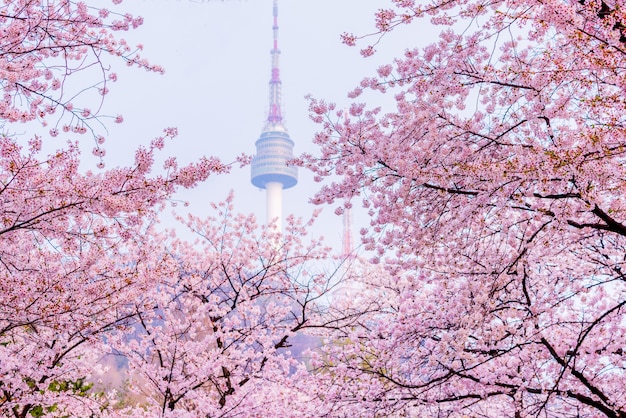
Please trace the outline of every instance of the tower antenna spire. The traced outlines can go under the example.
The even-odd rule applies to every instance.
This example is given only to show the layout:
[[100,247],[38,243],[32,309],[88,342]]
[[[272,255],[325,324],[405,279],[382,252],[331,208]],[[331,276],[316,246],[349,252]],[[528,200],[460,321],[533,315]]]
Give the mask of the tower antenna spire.
[[270,84],[270,104],[266,124],[259,138],[256,142],[256,155],[252,158],[251,169],[251,180],[252,184],[262,189],[266,189],[267,211],[267,223],[275,222],[277,229],[281,230],[282,206],[282,190],[295,186],[297,182],[297,168],[287,163],[294,158],[293,153],[294,142],[290,138],[283,123],[281,103],[281,93],[282,83],[280,78],[279,65],[280,50],[278,46],[278,0],[273,0],[273,47],[271,51],[272,62]]
[[274,0],[273,5],[273,47],[271,51],[272,63],[270,85],[269,109],[266,129],[270,129],[274,126],[282,126],[281,92],[282,83],[280,79],[280,71],[279,66],[280,50],[278,47],[278,32],[279,28],[278,23],[278,1]]

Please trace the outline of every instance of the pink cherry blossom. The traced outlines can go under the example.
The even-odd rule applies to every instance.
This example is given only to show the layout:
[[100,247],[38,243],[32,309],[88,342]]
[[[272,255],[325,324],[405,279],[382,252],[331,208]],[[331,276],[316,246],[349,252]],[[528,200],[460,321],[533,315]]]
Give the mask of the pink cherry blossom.
[[[327,102],[311,100],[311,118],[321,126],[315,140],[321,152],[306,163],[320,180],[331,177],[314,198],[315,203],[362,202],[370,216],[370,227],[362,236],[363,245],[384,270],[369,274],[354,298],[363,302],[384,300],[387,305],[348,332],[338,329],[313,362],[317,372],[314,387],[329,409],[327,416],[538,416],[567,417],[626,416],[625,310],[626,176],[623,151],[626,134],[626,55],[626,6],[620,1],[437,1],[428,3],[394,0],[395,9],[378,11],[373,46],[384,48],[385,34],[404,24],[441,25],[440,38],[422,49],[407,48],[405,55],[361,82],[358,87],[394,95],[395,107],[382,109],[357,103],[345,123],[334,123],[331,112],[320,114]],[[362,38],[349,36],[346,43],[355,44]],[[366,46],[362,55],[369,56],[374,51]]]

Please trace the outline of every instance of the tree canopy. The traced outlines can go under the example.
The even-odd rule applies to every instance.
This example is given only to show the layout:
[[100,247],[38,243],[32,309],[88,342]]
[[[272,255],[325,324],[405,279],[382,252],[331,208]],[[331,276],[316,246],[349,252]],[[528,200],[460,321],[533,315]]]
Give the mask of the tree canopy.
[[[428,21],[442,28],[438,41],[422,49],[409,49],[392,64],[380,67],[377,75],[363,80],[351,94],[356,99],[366,90],[395,95],[396,107],[390,111],[355,102],[346,114],[333,111],[333,105],[317,99],[311,102],[312,117],[323,126],[316,138],[323,154],[307,161],[320,177],[335,175],[339,178],[316,194],[317,202],[361,201],[371,216],[371,233],[363,231],[364,243],[398,280],[392,314],[372,319],[374,326],[363,329],[358,340],[350,339],[354,353],[347,357],[329,345],[326,349],[331,362],[319,366],[354,382],[357,388],[337,394],[338,403],[353,406],[356,399],[383,414],[401,411],[433,416],[590,416],[626,417],[624,385],[625,224],[624,177],[625,68],[624,5],[618,1],[437,1],[429,3],[395,0],[393,6],[376,14],[377,43],[384,45],[384,35],[402,25]],[[364,41],[345,33],[344,40],[348,45]],[[361,50],[366,57],[376,52],[373,45]]]

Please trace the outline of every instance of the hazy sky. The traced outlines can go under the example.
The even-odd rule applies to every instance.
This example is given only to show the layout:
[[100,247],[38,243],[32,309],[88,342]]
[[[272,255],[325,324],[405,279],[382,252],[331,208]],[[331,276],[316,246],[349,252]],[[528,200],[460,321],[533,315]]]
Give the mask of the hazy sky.
[[[253,154],[255,142],[262,130],[268,107],[270,68],[270,51],[272,44],[272,0],[191,1],[187,0],[125,0],[118,9],[144,16],[144,26],[124,36],[132,44],[143,43],[145,57],[165,67],[165,75],[148,74],[141,70],[118,71],[119,81],[112,87],[107,106],[113,114],[122,113],[125,119],[124,124],[111,126],[107,149],[107,166],[130,163],[135,145],[147,142],[168,126],[178,126],[180,137],[167,149],[186,162],[203,155],[216,155],[228,162],[242,152]],[[379,65],[385,64],[408,48],[426,40],[418,27],[403,31],[384,40],[377,55],[364,60],[359,54],[359,49],[342,45],[338,36],[344,31],[362,34],[373,32],[375,10],[389,6],[388,0],[279,0],[279,46],[281,50],[281,76],[283,83],[283,111],[286,126],[295,144],[294,154],[315,150],[310,141],[317,128],[308,118],[306,94],[337,102],[341,108],[350,103],[345,94],[354,88],[363,76],[371,75]],[[207,213],[208,202],[223,200],[231,188],[235,191],[237,209],[242,212],[254,212],[259,220],[265,220],[265,193],[251,185],[249,166],[225,176],[217,176],[191,192],[180,194],[181,198],[190,201],[192,212],[200,214]],[[298,186],[283,192],[283,215],[309,216],[313,208],[307,202],[316,186],[311,174],[300,169]],[[331,242],[340,242],[341,220],[327,207],[317,231]]]

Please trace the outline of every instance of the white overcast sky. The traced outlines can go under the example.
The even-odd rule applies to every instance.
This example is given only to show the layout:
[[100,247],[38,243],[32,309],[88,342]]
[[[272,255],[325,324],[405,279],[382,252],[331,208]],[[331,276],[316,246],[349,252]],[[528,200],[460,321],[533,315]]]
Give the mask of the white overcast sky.
[[[165,67],[165,75],[148,74],[141,70],[119,71],[119,80],[111,89],[106,108],[113,114],[122,113],[126,121],[120,125],[110,124],[106,163],[108,167],[131,162],[133,148],[159,134],[164,127],[177,126],[180,137],[167,149],[186,162],[203,155],[215,155],[228,162],[242,152],[254,154],[254,143],[261,132],[267,112],[270,74],[270,50],[272,46],[272,0],[213,0],[209,1],[177,0],[125,0],[118,9],[144,17],[144,26],[125,35],[130,44],[143,43],[145,57]],[[311,141],[317,128],[309,119],[305,96],[309,94],[346,106],[349,102],[346,95],[365,76],[372,75],[377,67],[387,63],[407,49],[434,40],[433,32],[414,27],[384,39],[376,56],[365,59],[360,56],[358,48],[342,45],[338,36],[343,32],[370,33],[374,30],[374,11],[389,6],[390,0],[279,0],[279,46],[281,50],[281,76],[283,83],[283,111],[286,126],[295,144],[295,154],[314,151]],[[181,194],[181,199],[189,200],[192,213],[203,214],[208,212],[208,202],[223,200],[231,189],[235,191],[237,210],[245,213],[254,212],[260,221],[265,220],[265,193],[250,185],[250,167],[235,168],[230,175],[213,177],[199,188]],[[307,201],[316,187],[311,174],[301,169],[299,173],[299,184],[283,193],[283,215],[309,216],[314,208]],[[334,215],[332,208],[326,208],[316,232],[335,246],[340,242],[341,218]],[[361,221],[356,215],[354,230],[356,239]]]

